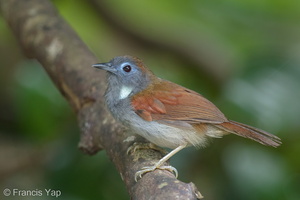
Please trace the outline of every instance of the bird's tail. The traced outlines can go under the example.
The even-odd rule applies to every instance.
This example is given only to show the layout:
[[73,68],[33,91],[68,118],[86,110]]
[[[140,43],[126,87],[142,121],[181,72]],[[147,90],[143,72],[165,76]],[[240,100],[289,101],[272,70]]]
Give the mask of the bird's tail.
[[233,121],[229,121],[219,124],[215,124],[215,126],[223,130],[237,135],[243,137],[251,139],[264,145],[275,147],[276,147],[280,146],[281,142],[281,139],[274,135],[267,132],[238,122]]

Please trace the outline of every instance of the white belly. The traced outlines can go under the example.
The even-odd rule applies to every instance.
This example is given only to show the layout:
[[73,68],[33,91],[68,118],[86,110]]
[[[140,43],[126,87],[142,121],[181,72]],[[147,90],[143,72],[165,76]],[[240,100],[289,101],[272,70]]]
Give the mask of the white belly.
[[151,142],[161,147],[165,147],[173,149],[181,145],[188,143],[188,145],[198,146],[202,146],[205,145],[206,138],[205,134],[197,133],[191,125],[183,129],[159,123],[154,121],[150,122],[142,120],[141,122],[139,119],[139,123],[137,127],[135,122],[135,125],[133,128],[136,133],[145,138]]

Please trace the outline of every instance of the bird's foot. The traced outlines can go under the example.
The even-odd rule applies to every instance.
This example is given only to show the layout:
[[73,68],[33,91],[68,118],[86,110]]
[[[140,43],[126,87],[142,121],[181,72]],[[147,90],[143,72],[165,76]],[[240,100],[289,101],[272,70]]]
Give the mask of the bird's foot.
[[176,178],[178,177],[178,173],[177,169],[171,166],[159,166],[156,164],[157,165],[144,167],[142,169],[136,172],[135,177],[135,179],[136,183],[138,178],[142,178],[143,175],[148,172],[151,172],[157,169],[163,170],[167,170],[173,173],[174,173]]
[[130,154],[134,154],[137,150],[146,149],[152,149],[163,153],[164,154],[168,153],[164,150],[165,149],[159,147],[152,143],[145,143],[135,142],[134,144],[130,146],[127,150],[127,154],[129,155]]

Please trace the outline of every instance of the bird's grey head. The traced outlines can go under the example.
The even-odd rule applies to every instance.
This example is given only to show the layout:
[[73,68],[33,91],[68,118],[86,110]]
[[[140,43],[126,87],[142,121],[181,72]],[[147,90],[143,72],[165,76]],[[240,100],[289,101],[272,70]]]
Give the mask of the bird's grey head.
[[152,76],[152,72],[146,68],[141,60],[135,57],[131,56],[120,56],[114,58],[110,61],[106,63],[100,63],[93,65],[93,67],[105,70],[108,72],[108,82],[109,84],[108,89],[114,93],[119,93],[119,98],[122,99],[127,97],[130,95],[135,94],[146,88]]

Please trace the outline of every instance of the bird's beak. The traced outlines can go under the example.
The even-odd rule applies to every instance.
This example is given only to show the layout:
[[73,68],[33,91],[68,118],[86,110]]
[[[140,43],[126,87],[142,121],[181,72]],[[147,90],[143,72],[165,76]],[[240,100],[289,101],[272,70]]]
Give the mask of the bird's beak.
[[92,65],[92,67],[108,71],[114,73],[116,72],[116,69],[112,66],[113,65],[109,62],[105,63],[99,63]]

